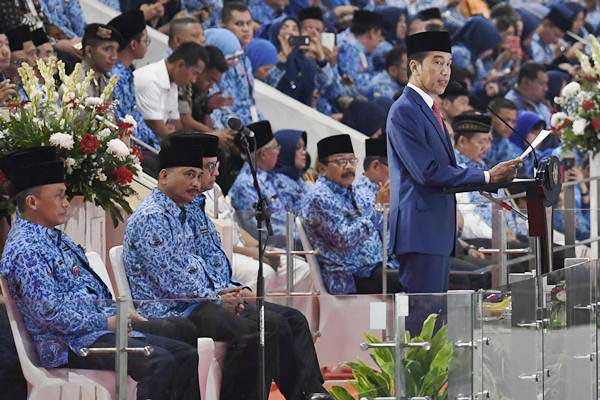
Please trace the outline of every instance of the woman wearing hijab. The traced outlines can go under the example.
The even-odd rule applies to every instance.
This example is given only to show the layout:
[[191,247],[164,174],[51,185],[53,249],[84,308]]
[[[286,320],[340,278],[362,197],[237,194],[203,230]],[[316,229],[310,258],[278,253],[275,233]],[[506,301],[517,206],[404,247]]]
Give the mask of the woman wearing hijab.
[[452,38],[452,47],[453,61],[460,67],[474,70],[478,79],[485,79],[489,72],[496,67],[494,54],[496,49],[498,49],[502,42],[502,38],[494,24],[489,20],[481,16],[476,16],[469,19],[465,24]]
[[532,59],[532,52],[530,47],[532,40],[534,34],[541,23],[541,20],[529,11],[522,9],[517,9],[517,13],[521,16],[522,26],[521,37],[521,44],[523,51],[527,57],[525,59]]
[[299,46],[292,46],[288,41],[292,37],[300,36],[300,25],[297,19],[290,17],[283,16],[274,20],[269,30],[269,39],[279,52],[278,55],[278,62],[275,67],[271,70],[268,84],[275,87],[282,92],[295,99],[309,106],[313,105],[316,86],[317,65],[306,56],[303,49]]
[[275,186],[278,190],[278,194],[282,199],[282,203],[287,211],[297,213],[304,197],[309,191],[309,186],[302,178],[307,162],[306,142],[307,136],[307,132],[296,130],[279,130],[274,136],[280,147],[280,151],[276,165],[272,172]]

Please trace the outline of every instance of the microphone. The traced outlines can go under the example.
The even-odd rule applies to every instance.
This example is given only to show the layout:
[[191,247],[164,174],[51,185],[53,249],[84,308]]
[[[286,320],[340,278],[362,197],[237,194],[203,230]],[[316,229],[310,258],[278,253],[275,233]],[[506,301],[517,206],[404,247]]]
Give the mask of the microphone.
[[495,116],[505,125],[509,128],[510,128],[512,132],[531,148],[534,159],[534,167],[537,171],[539,163],[537,156],[534,148],[530,142],[524,137],[520,134],[507,122],[499,115],[495,112],[488,105],[487,109]]
[[254,132],[245,126],[243,124],[239,118],[235,117],[229,117],[226,123],[228,128],[247,137],[253,138],[254,136]]

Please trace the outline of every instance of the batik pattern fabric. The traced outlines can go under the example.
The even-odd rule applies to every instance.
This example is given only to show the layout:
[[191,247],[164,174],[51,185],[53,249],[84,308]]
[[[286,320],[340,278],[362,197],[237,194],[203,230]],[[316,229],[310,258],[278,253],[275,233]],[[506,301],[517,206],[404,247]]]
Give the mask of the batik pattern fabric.
[[116,314],[109,291],[89,266],[84,250],[58,229],[52,229],[36,224],[17,216],[15,223],[8,236],[0,266],[0,273],[6,278],[11,296],[15,301],[38,355],[41,367],[52,368],[67,364],[69,349],[78,354],[80,349],[91,345],[100,337],[109,333],[107,318]]
[[189,223],[186,209],[180,207],[164,193],[155,188],[129,218],[124,239],[124,263],[134,301],[139,313],[148,318],[157,318],[173,316],[185,316],[191,306],[200,301],[218,300],[218,294],[209,276],[206,262],[193,250],[194,237],[192,229]]
[[240,286],[240,284],[232,280],[232,270],[230,262],[224,251],[220,236],[214,224],[207,215],[205,211],[206,199],[205,195],[199,195],[193,202],[186,206],[187,215],[194,239],[194,252],[204,260],[207,267],[208,276],[216,290],[226,289],[235,286]]
[[365,197],[354,191],[352,187],[345,188],[322,175],[317,181],[313,190],[306,198],[300,212],[309,239],[313,248],[317,248],[321,251],[317,257],[319,262],[324,283],[331,294],[343,294],[356,293],[354,277],[368,277],[376,267],[380,265],[382,258],[382,243],[380,233],[380,225],[381,218]]
[[137,127],[133,134],[136,137],[157,150],[160,150],[160,141],[156,135],[146,123],[137,107],[135,95],[134,84],[133,67],[126,68],[120,60],[111,71],[111,75],[118,75],[119,79],[113,92],[113,98],[118,101],[115,111],[115,115],[119,121],[130,115],[136,120]]

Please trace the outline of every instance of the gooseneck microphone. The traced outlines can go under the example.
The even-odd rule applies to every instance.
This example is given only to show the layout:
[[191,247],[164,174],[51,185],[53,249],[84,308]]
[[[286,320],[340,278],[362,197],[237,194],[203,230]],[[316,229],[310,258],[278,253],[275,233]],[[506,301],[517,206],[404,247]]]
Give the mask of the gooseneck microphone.
[[243,124],[239,118],[235,117],[229,117],[226,122],[228,128],[247,137],[251,137],[250,138],[254,137],[254,132],[245,126]]
[[517,136],[525,143],[531,148],[534,159],[534,167],[537,171],[539,163],[535,150],[535,149],[529,141],[515,130],[514,128],[499,115],[495,112],[488,105],[487,109],[495,116],[505,125]]

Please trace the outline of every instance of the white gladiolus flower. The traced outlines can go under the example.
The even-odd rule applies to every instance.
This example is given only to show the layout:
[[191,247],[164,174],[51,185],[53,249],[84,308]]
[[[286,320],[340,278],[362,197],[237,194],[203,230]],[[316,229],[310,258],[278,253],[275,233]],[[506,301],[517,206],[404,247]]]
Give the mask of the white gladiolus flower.
[[64,162],[64,166],[65,164],[67,174],[72,174],[73,170],[73,168],[76,163],[75,159],[71,158],[67,158]]
[[59,122],[59,127],[62,129],[64,129],[65,124],[65,120],[63,119],[62,118]]
[[578,118],[574,120],[573,125],[573,131],[575,135],[583,135],[586,127],[588,123],[589,122],[582,118]]
[[107,180],[107,176],[103,173],[101,169],[99,169],[96,174],[99,181],[101,182],[105,182]]
[[103,140],[110,136],[112,132],[111,131],[110,129],[106,128],[104,128],[97,133],[98,138],[101,140]]
[[86,98],[85,98],[84,102],[86,106],[97,106],[103,103],[100,97],[88,97]]
[[579,83],[575,82],[571,82],[565,86],[561,91],[561,96],[566,97],[570,97],[574,96],[578,93],[579,93],[581,88]]
[[566,113],[562,112],[557,112],[551,116],[551,127],[555,128],[559,126],[565,121],[567,117]]
[[127,114],[123,120],[121,121],[132,125],[132,128],[129,130],[134,130],[137,128],[137,124],[135,120],[131,115]]
[[129,154],[129,149],[121,140],[117,139],[113,139],[108,142],[107,147],[107,151],[111,154],[124,161]]
[[49,140],[52,145],[69,150],[73,148],[74,142],[73,136],[65,133],[58,132],[51,135]]
[[[135,170],[135,176],[137,177],[141,177],[143,173],[143,170],[141,165],[139,162],[135,162],[133,165],[133,166]],[[136,159],[137,161],[137,156]]]

